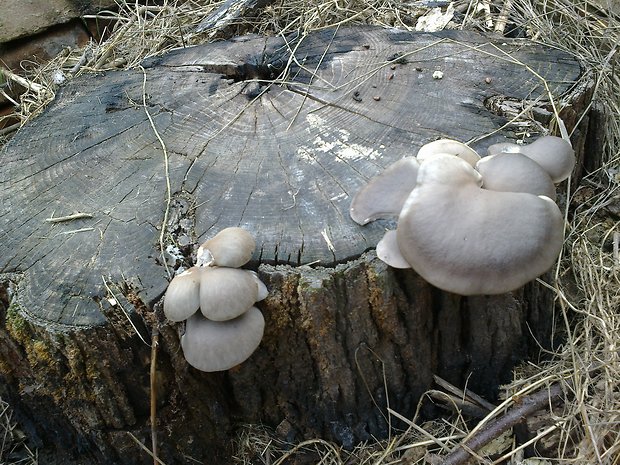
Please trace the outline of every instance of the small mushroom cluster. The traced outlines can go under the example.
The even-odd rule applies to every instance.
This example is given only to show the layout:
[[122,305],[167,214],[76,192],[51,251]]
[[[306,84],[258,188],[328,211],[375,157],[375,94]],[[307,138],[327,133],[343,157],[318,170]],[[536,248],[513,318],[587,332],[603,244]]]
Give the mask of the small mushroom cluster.
[[255,249],[255,242],[251,234],[242,228],[232,227],[224,229],[207,241],[198,249],[196,265],[174,277],[169,285],[164,298],[164,313],[169,320],[175,322],[185,321],[185,332],[181,338],[181,347],[188,363],[199,370],[207,372],[227,370],[247,359],[257,348],[262,338],[264,329],[264,317],[253,304],[267,297],[267,288],[253,271],[238,269],[249,261]]
[[396,162],[374,178],[354,196],[350,209],[350,217],[361,225],[380,218],[398,217],[397,229],[388,231],[377,245],[377,256],[391,266],[398,268],[412,268],[430,283],[444,290],[463,295],[498,294],[514,290],[547,271],[558,257],[564,241],[564,220],[555,200],[555,185],[569,176],[575,164],[574,151],[569,143],[559,137],[545,136],[528,145],[498,144],[489,147],[487,156],[482,158],[470,147],[454,140],[442,139],[423,146],[415,157],[406,157]]

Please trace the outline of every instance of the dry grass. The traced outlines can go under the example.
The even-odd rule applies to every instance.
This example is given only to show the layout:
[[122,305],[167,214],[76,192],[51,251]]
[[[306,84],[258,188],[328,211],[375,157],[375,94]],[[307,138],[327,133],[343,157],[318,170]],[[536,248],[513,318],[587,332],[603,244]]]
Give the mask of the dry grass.
[[32,452],[25,444],[25,435],[17,428],[16,423],[12,417],[12,410],[6,401],[0,400],[0,464],[5,465],[37,465],[37,459],[36,453]]
[[[557,331],[566,334],[566,342],[543,365],[530,364],[515,370],[514,382],[505,388],[506,401],[477,426],[458,415],[448,421],[418,425],[412,422],[408,431],[386,441],[362,445],[348,452],[320,439],[292,446],[279,441],[275,435],[257,426],[245,428],[239,439],[237,462],[247,464],[273,464],[293,463],[296,455],[303,453],[322,464],[409,464],[436,463],[445,452],[530,394],[559,382],[567,394],[567,402],[534,421],[540,421],[539,447],[551,448],[551,456],[563,462],[575,464],[620,464],[620,237],[620,98],[620,77],[614,72],[618,64],[617,47],[620,42],[620,20],[601,2],[566,0],[510,0],[491,2],[484,0],[459,0],[454,3],[455,15],[448,27],[500,32],[521,36],[572,52],[591,70],[595,80],[594,109],[604,115],[602,165],[586,175],[575,193],[566,192],[569,203],[567,236],[563,255],[558,265],[554,287],[558,312]],[[103,24],[112,23],[107,40],[62,55],[43,67],[31,66],[22,85],[28,88],[16,105],[14,116],[23,124],[39,112],[54,96],[57,82],[88,72],[137,66],[142,59],[174,48],[208,41],[222,32],[204,28],[204,21],[219,5],[218,1],[170,1],[156,7],[137,6],[133,3],[119,2],[119,12],[103,12],[97,16]],[[421,2],[346,0],[315,1],[305,0],[279,0],[263,10],[257,17],[245,17],[228,25],[225,34],[235,34],[248,31],[276,35],[299,30],[309,32],[336,25],[367,24],[414,29],[418,17],[428,11]],[[506,462],[532,464],[523,460],[523,450],[515,446],[509,436],[495,441]],[[0,431],[10,436],[11,422],[0,422]],[[488,459],[479,458],[479,463],[495,463]],[[19,79],[5,74],[5,80]],[[566,102],[556,102],[561,108]]]

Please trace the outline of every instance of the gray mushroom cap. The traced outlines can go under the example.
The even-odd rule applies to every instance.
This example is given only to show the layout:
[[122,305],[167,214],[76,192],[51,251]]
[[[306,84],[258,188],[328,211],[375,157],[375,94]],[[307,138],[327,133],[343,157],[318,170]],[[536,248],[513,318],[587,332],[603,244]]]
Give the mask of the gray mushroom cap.
[[447,154],[455,156],[464,160],[473,167],[481,158],[477,152],[465,144],[456,140],[446,139],[440,139],[424,145],[420,148],[416,156],[419,162],[422,162],[431,158],[438,154]]
[[256,301],[260,301],[265,299],[268,295],[269,292],[266,286],[260,279],[257,273],[253,271],[248,271],[252,276],[257,284],[258,288],[257,298]]
[[350,216],[356,223],[363,225],[379,218],[389,218],[398,216],[403,205],[411,190],[415,187],[419,162],[413,157],[405,157],[391,165],[382,172],[373,178],[357,192],[352,201],[350,208]]
[[204,267],[201,277],[200,286],[200,309],[205,318],[215,321],[223,321],[235,318],[247,311],[258,299],[258,285],[256,279],[249,271],[235,268],[217,267]]
[[201,265],[212,265],[216,266],[237,268],[246,264],[251,258],[256,247],[255,241],[251,234],[245,229],[237,227],[230,227],[222,230],[213,237],[202,244],[199,248],[197,254],[197,263]]
[[406,201],[398,221],[397,240],[402,255],[415,271],[430,283],[444,290],[463,295],[498,294],[514,290],[547,271],[558,257],[563,243],[563,218],[556,204],[546,197],[525,193],[499,192],[481,189],[479,185],[480,175],[467,162],[452,156],[438,156],[420,165],[417,185]]
[[576,163],[575,154],[571,144],[562,138],[554,136],[544,136],[539,138],[530,144],[524,145],[520,145],[508,143],[503,143],[491,145],[488,149],[488,154],[493,155],[499,153],[522,153],[533,160],[545,169],[554,183],[558,183],[569,177]]
[[184,334],[181,338],[181,345],[185,358],[190,365],[202,371],[209,372],[228,370],[249,358],[259,345],[264,331],[264,319],[260,311],[255,307],[251,307],[248,311],[235,319],[222,322],[211,321],[205,318],[198,312],[187,320]]
[[199,267],[192,267],[173,278],[166,291],[164,298],[164,313],[167,319],[174,322],[179,322],[185,320],[198,311],[200,304],[200,280],[204,269]]
[[482,158],[477,164],[475,168],[482,175],[483,183],[482,187],[489,190],[509,192],[523,192],[538,195],[545,195],[555,202],[556,196],[556,189],[548,173],[536,162],[523,154],[517,153],[501,153]]
[[411,267],[411,266],[402,255],[399,248],[397,238],[397,230],[387,230],[383,237],[378,243],[376,247],[376,251],[377,257],[385,263],[394,268],[406,269]]

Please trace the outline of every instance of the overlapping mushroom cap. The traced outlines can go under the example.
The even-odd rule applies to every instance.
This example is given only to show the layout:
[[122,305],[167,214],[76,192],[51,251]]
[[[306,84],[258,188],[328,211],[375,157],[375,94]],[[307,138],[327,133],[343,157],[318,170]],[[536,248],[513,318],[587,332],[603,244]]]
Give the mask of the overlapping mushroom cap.
[[499,153],[520,153],[529,157],[545,169],[554,183],[558,183],[566,179],[571,173],[576,163],[574,151],[570,143],[562,138],[554,136],[544,136],[539,138],[530,144],[522,145],[507,143],[503,143],[491,145],[488,149],[489,156]]
[[195,314],[187,320],[185,332],[181,338],[181,345],[185,357],[188,363],[199,370],[209,372],[227,370],[245,361],[258,347],[262,338],[264,330],[264,319],[260,311],[256,307],[252,307],[247,311],[234,319],[222,322],[212,321],[202,317],[199,313]]
[[208,265],[237,268],[246,264],[251,258],[256,247],[255,240],[249,232],[239,227],[230,227],[224,229],[215,235],[213,238],[209,239],[200,246],[197,253],[197,263],[201,265]]
[[164,313],[169,320],[175,322],[180,322],[185,320],[198,311],[200,307],[200,285],[202,274],[205,268],[199,267],[191,267],[173,278],[168,287],[164,299]]
[[214,321],[224,321],[232,319],[244,313],[258,301],[258,281],[249,271],[233,268],[215,267],[213,268],[204,268],[200,289],[200,309],[204,317]]
[[463,143],[449,139],[441,139],[422,146],[415,157],[406,157],[395,162],[378,175],[372,178],[365,187],[357,192],[352,201],[350,208],[350,217],[359,224],[363,225],[380,218],[397,218],[408,196],[415,186],[420,163],[440,153],[447,153],[463,159],[473,166],[480,160],[480,156],[472,149]]
[[431,158],[438,154],[449,154],[462,159],[473,167],[481,158],[477,152],[467,145],[461,142],[450,139],[440,139],[424,145],[420,148],[416,156],[419,162],[422,162]]
[[556,188],[547,171],[532,159],[520,153],[499,153],[482,158],[474,167],[482,176],[484,189],[507,192],[520,192],[538,195],[543,195],[555,201],[556,197]]
[[398,243],[396,230],[387,230],[382,239],[377,244],[376,249],[376,253],[379,259],[393,267],[403,269],[411,268],[411,266],[401,252]]
[[421,164],[416,187],[406,201],[398,221],[397,241],[401,254],[414,270],[430,283],[440,288],[464,295],[504,293],[520,287],[549,269],[559,254],[563,243],[563,219],[559,208],[548,198],[525,193],[500,192],[481,189],[478,184],[480,174],[464,161],[452,156],[440,156]]
[[379,218],[398,217],[401,209],[409,194],[415,186],[419,164],[417,159],[413,157],[406,157],[389,166],[386,170],[370,180],[368,184],[355,195],[350,206],[350,216],[357,223],[363,225]]
[[196,265],[173,278],[164,296],[164,313],[169,320],[176,322],[186,321],[184,334],[180,340],[187,362],[201,371],[215,371],[226,370],[247,359],[258,346],[263,334],[264,322],[262,315],[253,304],[267,297],[268,291],[255,272],[237,268],[249,262],[255,248],[255,242],[251,234],[240,228],[226,228],[204,243],[198,250]]
[[[547,138],[526,147],[535,148],[522,153],[523,146],[495,145],[491,156],[481,160],[474,150],[459,142],[445,139],[428,144],[419,150],[416,164],[411,160],[397,162],[368,183],[356,196],[352,204],[351,218],[360,224],[382,217],[382,212],[399,210],[397,231],[388,231],[377,245],[377,256],[391,266],[398,268],[411,267],[432,284],[442,289],[464,295],[504,293],[516,289],[548,270],[559,255],[563,242],[563,218],[556,204],[554,180],[568,176],[574,164],[574,154],[569,144],[560,138]],[[392,173],[398,173],[402,179],[405,172],[401,166],[415,166],[415,176],[404,177],[406,181],[395,187],[397,180]],[[539,164],[535,154],[543,152],[547,164]],[[364,214],[359,214],[359,199],[364,199]],[[372,199],[379,197],[380,208],[372,207]],[[401,199],[409,192],[405,201]]]

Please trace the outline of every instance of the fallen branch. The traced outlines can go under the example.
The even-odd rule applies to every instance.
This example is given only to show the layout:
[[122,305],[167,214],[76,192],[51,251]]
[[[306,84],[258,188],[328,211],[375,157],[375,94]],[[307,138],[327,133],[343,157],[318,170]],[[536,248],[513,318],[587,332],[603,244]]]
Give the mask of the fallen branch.
[[151,352],[150,377],[150,408],[151,430],[152,454],[154,461],[154,465],[158,465],[157,451],[157,372],[156,368],[157,364],[157,351],[159,340],[159,332],[157,327],[155,326],[152,333]]
[[448,392],[429,390],[428,394],[433,398],[440,401],[444,401],[450,398],[450,404],[446,404],[446,408],[456,407],[468,416],[477,419],[485,417],[497,407],[476,394],[470,390],[463,391],[437,375],[433,375],[434,382]]
[[506,412],[503,416],[491,422],[471,438],[457,445],[442,461],[440,465],[461,465],[466,463],[472,456],[471,451],[475,452],[506,431],[519,423],[532,414],[557,400],[563,392],[562,387],[559,383],[555,383],[548,390],[544,390],[516,399],[513,407]]

